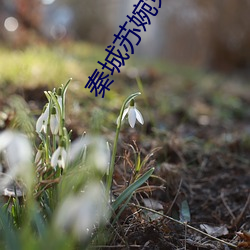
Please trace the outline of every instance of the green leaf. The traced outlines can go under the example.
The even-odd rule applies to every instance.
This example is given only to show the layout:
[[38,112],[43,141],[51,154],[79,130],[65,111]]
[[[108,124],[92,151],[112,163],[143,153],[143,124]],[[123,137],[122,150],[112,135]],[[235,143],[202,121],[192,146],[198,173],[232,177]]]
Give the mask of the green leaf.
[[21,250],[20,242],[17,234],[13,227],[9,222],[7,213],[5,213],[0,207],[0,228],[2,229],[6,245],[6,249],[9,250]]
[[189,206],[187,200],[183,200],[181,203],[181,207],[179,213],[180,211],[180,221],[183,222],[190,222],[191,218]]
[[145,183],[152,174],[154,172],[154,168],[149,169],[144,175],[139,178],[132,184],[121,193],[116,200],[112,203],[112,207],[114,211],[121,205],[123,201],[127,199],[130,195],[144,183]]

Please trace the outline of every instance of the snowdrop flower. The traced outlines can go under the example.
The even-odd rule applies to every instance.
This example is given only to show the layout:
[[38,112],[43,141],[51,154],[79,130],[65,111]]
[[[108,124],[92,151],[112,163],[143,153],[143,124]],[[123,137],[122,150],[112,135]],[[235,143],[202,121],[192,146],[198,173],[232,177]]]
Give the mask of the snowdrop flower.
[[18,177],[22,178],[27,186],[31,185],[33,180],[32,163],[32,155],[33,157],[32,148],[30,142],[26,136],[20,133],[15,132],[7,130],[0,134],[0,153],[1,151],[5,160],[8,165],[8,169],[6,174],[3,180],[1,180],[1,188],[7,185],[11,182]]
[[52,110],[50,118],[50,129],[52,134],[55,135],[58,133],[59,129],[60,122],[59,121],[59,116],[57,111],[55,107],[53,107]]
[[54,224],[56,228],[65,233],[72,233],[77,239],[81,240],[85,240],[90,237],[95,227],[96,226],[101,223],[105,223],[107,219],[109,211],[108,207],[108,203],[104,200],[105,193],[101,184],[97,182],[93,182],[86,187],[84,191],[77,195],[71,195],[67,197],[59,208],[56,214]]
[[130,102],[130,103],[129,107],[125,109],[123,114],[122,119],[123,120],[128,113],[128,120],[131,127],[134,128],[136,120],[136,119],[142,124],[144,124],[144,120],[141,113],[140,112],[135,106],[135,103],[133,98]]
[[36,132],[39,133],[43,131],[45,134],[47,131],[47,127],[49,116],[49,104],[47,104],[44,109],[42,114],[41,115],[38,119],[36,125]]
[[[82,158],[82,161],[86,161],[88,166],[93,166],[100,171],[104,173],[106,172],[109,166],[110,162],[110,150],[108,146],[107,147],[107,143],[102,137],[98,137],[90,136],[86,135],[86,136],[76,139],[71,145],[68,152],[68,162],[71,163],[73,162],[80,157]],[[88,152],[88,154],[86,154],[86,149]]]
[[59,87],[57,91],[56,98],[57,96],[57,100],[62,111],[62,87]]
[[35,157],[35,164],[38,164],[38,166],[41,162],[43,151],[43,147],[42,143],[40,144]]
[[63,96],[59,95],[57,96],[57,100],[59,104],[61,110],[62,112],[62,97]]
[[87,159],[88,165],[94,165],[96,168],[97,169],[103,173],[107,172],[110,162],[110,151],[107,145],[107,143],[103,138],[99,137],[93,137],[88,149],[89,150],[89,154],[87,155]]
[[63,169],[64,169],[66,164],[67,158],[67,153],[64,147],[63,143],[61,143],[57,149],[56,149],[52,155],[51,160],[51,165],[55,170],[56,166],[58,166]]

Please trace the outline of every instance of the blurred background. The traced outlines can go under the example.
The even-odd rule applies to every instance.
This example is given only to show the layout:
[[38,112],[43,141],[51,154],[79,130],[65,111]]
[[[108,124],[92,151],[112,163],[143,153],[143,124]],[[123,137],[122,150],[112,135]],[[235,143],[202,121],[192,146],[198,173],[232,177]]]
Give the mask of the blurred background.
[[[29,104],[34,113],[39,113],[45,102],[43,91],[56,87],[73,77],[69,90],[69,109],[72,109],[68,123],[81,134],[87,127],[91,127],[92,119],[98,112],[103,114],[103,123],[107,128],[116,118],[110,115],[110,110],[117,112],[122,102],[126,96],[139,90],[144,93],[141,103],[146,112],[146,120],[152,125],[166,130],[178,127],[184,123],[195,127],[187,133],[197,133],[197,126],[219,126],[223,123],[235,129],[234,122],[245,121],[246,130],[250,131],[249,125],[250,114],[249,109],[250,99],[249,95],[250,39],[250,0],[162,0],[162,6],[157,16],[151,16],[151,25],[146,26],[147,32],[141,32],[142,40],[132,56],[121,69],[121,74],[115,73],[113,77],[112,91],[106,91],[104,103],[102,98],[96,98],[89,90],[84,88],[90,76],[96,68],[101,68],[97,61],[104,61],[107,54],[105,48],[112,43],[114,36],[132,11],[136,0],[0,0],[0,105],[5,102],[6,97],[14,93],[21,94]],[[92,118],[84,120],[86,127],[80,127],[80,112]],[[141,77],[142,85],[136,83],[135,76]],[[159,4],[151,2],[155,7]],[[225,131],[224,128],[215,132]]]
[[[157,161],[153,163],[167,192],[155,199],[166,202],[164,208],[181,207],[176,194],[180,192],[183,178],[183,186],[187,194],[193,223],[207,222],[211,225],[228,225],[228,229],[245,228],[235,224],[244,218],[244,225],[249,225],[249,205],[250,124],[250,0],[162,0],[162,6],[157,16],[151,17],[151,26],[146,26],[147,32],[141,32],[142,39],[134,54],[121,69],[121,73],[115,73],[113,77],[114,81],[103,98],[95,96],[85,85],[96,68],[101,69],[97,61],[104,61],[107,54],[105,50],[112,42],[119,29],[133,9],[138,0],[0,0],[0,131],[11,127],[27,133],[35,126],[26,126],[29,117],[32,121],[40,115],[43,107],[47,101],[43,91],[51,90],[65,83],[72,77],[67,93],[66,101],[66,127],[72,131],[72,140],[85,133],[101,134],[112,144],[115,138],[116,122],[123,101],[131,94],[139,91],[143,94],[136,98],[136,104],[143,116],[145,122],[143,126],[137,123],[134,129],[129,128],[126,118],[121,129],[116,166],[117,164],[116,184],[125,181],[124,173],[130,174],[133,170],[131,160],[138,151],[139,160],[161,148],[153,157]],[[174,235],[180,236],[181,247],[184,238],[179,229]],[[163,230],[170,233],[173,228],[163,225]],[[227,239],[234,241],[235,230]],[[115,235],[127,235],[127,231]],[[151,4],[158,4],[147,0]]]
[[[143,57],[148,59],[157,58],[183,64],[194,65],[222,71],[248,70],[250,59],[250,27],[249,22],[250,0],[209,0],[162,0],[162,7],[156,17],[151,17],[152,24],[143,35],[143,39],[135,54],[136,57]],[[0,38],[2,42],[14,47],[21,47],[33,42],[55,42],[75,39],[103,45],[103,49],[112,41],[114,33],[118,30],[119,25],[123,24],[127,15],[131,12],[133,4],[138,1],[129,0],[35,0],[0,0]]]

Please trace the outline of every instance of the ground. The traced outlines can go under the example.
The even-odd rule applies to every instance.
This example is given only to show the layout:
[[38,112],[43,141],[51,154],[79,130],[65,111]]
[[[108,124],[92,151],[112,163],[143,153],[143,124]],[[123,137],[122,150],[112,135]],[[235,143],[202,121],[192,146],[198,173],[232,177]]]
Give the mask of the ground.
[[[250,231],[250,94],[249,78],[238,73],[222,74],[181,66],[177,66],[161,62],[143,63],[134,59],[120,74],[115,75],[113,86],[103,99],[95,97],[84,88],[87,77],[95,68],[96,53],[90,60],[84,52],[87,45],[78,45],[70,50],[68,45],[53,51],[53,58],[62,57],[67,63],[61,67],[68,69],[62,75],[70,75],[70,68],[75,76],[68,90],[67,126],[73,130],[73,139],[85,131],[89,134],[98,130],[108,141],[113,142],[116,121],[122,102],[126,96],[134,92],[141,91],[142,95],[136,99],[137,107],[144,116],[145,125],[136,124],[135,129],[131,129],[126,121],[122,127],[118,152],[113,190],[114,195],[118,195],[136,174],[134,160],[140,151],[141,160],[148,156],[148,160],[141,171],[145,171],[150,167],[155,167],[155,172],[146,185],[138,190],[114,226],[110,226],[113,237],[104,249],[205,249],[233,249],[231,246],[208,237],[188,227],[189,225],[234,245],[242,241],[250,246],[249,238],[240,239],[235,232]],[[35,79],[26,74],[25,83],[18,84],[18,79],[6,74],[5,78],[1,79],[1,108],[10,116],[1,122],[1,130],[9,126],[8,121],[13,115],[10,102],[12,94],[18,94],[24,97],[31,111],[32,116],[36,117],[45,102],[43,91],[59,86],[62,82],[52,85],[57,80],[52,77],[47,79]],[[142,84],[137,84],[131,74],[138,70]],[[160,215],[160,213],[183,222],[187,220],[187,227]],[[149,211],[139,206],[143,206],[158,211],[158,214]],[[85,69],[81,72],[81,64]],[[86,67],[88,60],[92,61]]]

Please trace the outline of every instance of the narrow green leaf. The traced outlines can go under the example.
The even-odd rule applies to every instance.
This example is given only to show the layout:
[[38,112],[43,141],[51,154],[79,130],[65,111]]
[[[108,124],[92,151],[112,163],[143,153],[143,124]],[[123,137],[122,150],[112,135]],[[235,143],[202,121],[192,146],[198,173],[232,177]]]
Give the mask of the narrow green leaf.
[[132,184],[121,193],[116,200],[112,203],[112,207],[114,211],[121,205],[123,201],[127,199],[132,193],[144,183],[146,182],[153,172],[154,170],[154,168],[149,169],[144,175],[139,178]]
[[140,171],[142,164],[141,166],[141,161],[140,152],[137,154],[136,165],[135,171],[138,173]]
[[113,226],[119,218],[122,213],[126,207],[133,195],[133,193],[131,193],[127,199],[123,204],[121,208],[120,207],[119,211],[115,217],[112,223]]
[[40,237],[44,236],[45,230],[45,223],[43,219],[41,214],[37,211],[34,211],[33,217],[34,223],[36,226],[37,232],[38,230],[38,234]]
[[6,250],[21,250],[20,242],[17,234],[13,227],[10,224],[8,220],[8,216],[7,213],[3,212],[2,208],[0,208],[0,228],[1,228],[3,232],[6,245]]

